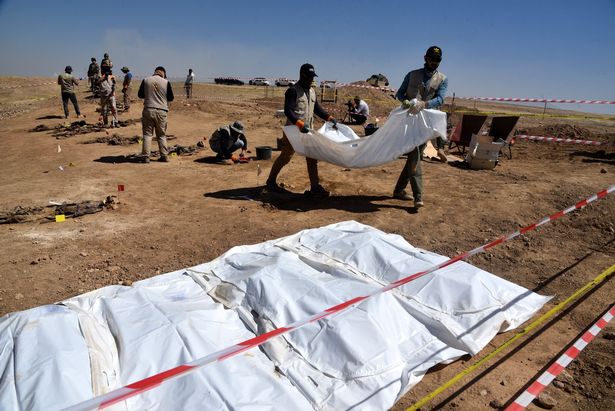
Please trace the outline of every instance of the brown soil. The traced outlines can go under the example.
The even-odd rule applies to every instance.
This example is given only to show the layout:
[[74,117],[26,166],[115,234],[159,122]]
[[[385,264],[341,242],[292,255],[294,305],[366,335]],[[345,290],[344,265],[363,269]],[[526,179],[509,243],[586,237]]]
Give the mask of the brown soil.
[[[106,131],[93,129],[58,140],[52,133],[63,121],[57,85],[45,85],[5,89],[6,85],[37,84],[50,79],[0,78],[0,136],[3,148],[0,212],[48,206],[49,201],[73,203],[102,200],[117,194],[118,183],[125,186],[113,208],[56,223],[29,222],[0,225],[0,315],[54,302],[110,284],[123,284],[211,260],[234,245],[256,243],[288,235],[303,229],[352,219],[404,237],[412,244],[450,257],[541,219],[615,183],[614,149],[520,141],[512,148],[513,160],[503,159],[494,171],[471,171],[435,162],[424,162],[425,207],[416,213],[408,203],[390,198],[404,160],[364,170],[352,170],[320,163],[321,183],[333,193],[330,199],[308,200],[299,195],[286,198],[262,196],[260,192],[272,162],[254,160],[246,164],[222,165],[212,163],[212,153],[207,144],[192,156],[174,155],[169,163],[142,164],[132,161],[139,145],[81,144],[109,136]],[[472,258],[470,263],[542,294],[556,296],[543,312],[560,302],[615,262],[615,195],[611,195],[577,212]],[[437,397],[425,409],[487,409],[506,402],[557,353],[614,302],[615,286],[611,279],[595,289],[570,310],[532,332],[500,356]],[[217,127],[239,119],[245,123],[253,157],[256,145],[276,146],[282,122],[273,115],[283,105],[283,89],[242,86],[195,85],[193,100],[186,102],[178,85],[169,116],[169,133],[185,148],[209,137]],[[611,325],[571,364],[558,387],[552,385],[545,391],[556,400],[558,410],[614,409],[615,405],[615,351]],[[518,127],[536,133],[571,133],[578,138],[612,138],[615,123],[606,116],[589,116],[585,119],[535,116],[521,118]],[[391,97],[377,90],[345,88],[338,91],[338,103],[326,105],[339,118],[346,113],[342,103],[357,94],[367,101],[373,114],[383,120],[395,103]],[[434,389],[483,355],[434,370],[393,408],[400,411]],[[308,188],[305,160],[297,155],[281,174],[279,182],[298,194]],[[129,113],[119,113],[126,126],[109,131],[121,140],[140,135],[140,103],[136,101]],[[87,125],[96,126],[96,105],[81,91],[78,96]],[[477,103],[480,110],[533,111],[519,106]],[[499,335],[483,352],[490,352],[514,334]],[[48,131],[29,132],[42,123]],[[547,115],[562,112],[548,109]]]

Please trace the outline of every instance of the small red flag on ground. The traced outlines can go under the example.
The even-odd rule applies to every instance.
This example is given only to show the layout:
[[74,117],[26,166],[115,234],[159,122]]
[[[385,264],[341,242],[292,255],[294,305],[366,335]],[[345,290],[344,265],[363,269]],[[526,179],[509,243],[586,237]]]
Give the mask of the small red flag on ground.
[[118,192],[123,192],[125,188],[123,184],[118,184],[117,189]]

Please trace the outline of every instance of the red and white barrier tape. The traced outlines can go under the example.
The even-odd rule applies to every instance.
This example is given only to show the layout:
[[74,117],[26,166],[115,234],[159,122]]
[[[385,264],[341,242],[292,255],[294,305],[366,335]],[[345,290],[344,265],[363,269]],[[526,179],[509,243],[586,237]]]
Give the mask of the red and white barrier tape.
[[550,365],[548,369],[542,374],[518,397],[504,410],[506,411],[516,411],[525,409],[581,352],[599,333],[615,315],[615,304],[598,321],[566,350],[566,352]]
[[384,91],[389,92],[395,92],[396,90],[392,88],[388,87],[382,87],[367,85],[361,85],[345,83],[340,83],[335,85],[336,88],[341,87],[350,87],[359,88],[372,89]]
[[615,104],[615,101],[599,100],[585,100],[563,99],[549,99],[527,98],[508,98],[486,97],[457,97],[460,99],[475,100],[498,101],[523,102],[555,103],[567,103],[590,104]]
[[121,401],[156,387],[166,381],[186,375],[214,362],[220,362],[264,343],[278,336],[283,335],[317,321],[355,306],[365,300],[399,287],[425,275],[487,250],[557,219],[573,211],[580,209],[597,200],[603,198],[615,190],[615,184],[559,212],[521,229],[467,252],[461,254],[426,270],[410,275],[378,289],[364,296],[359,296],[329,308],[306,319],[301,320],[223,349],[193,361],[162,372],[72,406],[65,411],[78,411],[96,409],[103,409]]
[[522,135],[515,135],[513,139],[521,139],[526,140],[541,141],[561,143],[565,143],[587,145],[593,145],[597,146],[610,145],[615,145],[615,142],[605,141],[596,141],[579,139],[561,138],[540,136]]

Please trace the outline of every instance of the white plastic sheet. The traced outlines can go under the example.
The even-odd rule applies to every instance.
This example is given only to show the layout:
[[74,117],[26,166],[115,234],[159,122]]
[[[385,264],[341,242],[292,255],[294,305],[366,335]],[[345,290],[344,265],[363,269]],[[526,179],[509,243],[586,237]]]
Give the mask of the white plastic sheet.
[[[0,370],[0,410],[54,410],[61,409],[190,361],[254,336],[244,325],[234,311],[224,309],[222,305],[213,301],[192,279],[180,271],[136,283],[131,287],[107,287],[64,302],[65,306],[53,305],[13,314],[0,320]],[[196,372],[114,405],[111,410],[204,410],[265,410],[280,409],[307,410],[312,408],[302,395],[278,372],[264,354],[255,349],[226,361],[212,364],[203,372]],[[80,326],[84,336],[102,336],[96,346],[85,344],[88,339],[81,336]],[[96,361],[88,359],[88,353],[98,357]],[[100,392],[93,392],[92,386],[102,388]]]
[[[268,354],[317,409],[387,409],[403,394],[420,380],[426,371],[435,364],[449,362],[465,354],[476,354],[500,331],[517,327],[539,309],[548,299],[463,262],[459,262],[407,284],[400,289],[374,298],[335,316],[307,325],[264,347]],[[438,264],[447,258],[412,246],[403,239],[355,222],[345,222],[313,230],[306,230],[278,241],[234,248],[216,260],[197,268],[205,274],[194,276],[216,299],[237,310],[255,332],[260,333],[286,325],[389,283]]]
[[[59,409],[207,355],[273,329],[301,319],[443,261],[444,257],[413,247],[401,238],[352,221],[304,231],[284,238],[250,246],[237,246],[212,262],[134,283],[132,287],[110,286],[63,302],[0,317],[0,409]],[[532,316],[548,299],[461,261],[347,310],[272,340],[263,346],[265,354],[256,348],[178,379],[114,405],[114,410],[221,409],[308,410],[387,409],[422,378],[428,368],[483,349],[496,333],[516,327]]]
[[386,122],[372,135],[360,138],[350,127],[338,123],[338,130],[333,129],[331,123],[326,123],[319,130],[304,134],[295,126],[284,126],[284,132],[290,141],[295,151],[301,155],[344,167],[355,168],[364,168],[385,164],[394,160],[418,146],[436,137],[446,138],[446,113],[436,110],[423,110],[416,114],[412,114],[400,107],[392,110]]

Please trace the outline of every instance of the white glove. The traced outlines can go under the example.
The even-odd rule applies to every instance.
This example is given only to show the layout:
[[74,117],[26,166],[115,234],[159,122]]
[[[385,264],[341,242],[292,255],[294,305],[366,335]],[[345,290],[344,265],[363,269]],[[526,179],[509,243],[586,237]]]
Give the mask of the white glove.
[[426,102],[414,99],[413,98],[414,104],[414,105],[410,107],[410,111],[412,114],[416,114],[418,113],[426,107]]

